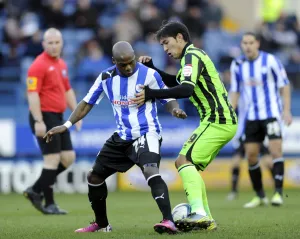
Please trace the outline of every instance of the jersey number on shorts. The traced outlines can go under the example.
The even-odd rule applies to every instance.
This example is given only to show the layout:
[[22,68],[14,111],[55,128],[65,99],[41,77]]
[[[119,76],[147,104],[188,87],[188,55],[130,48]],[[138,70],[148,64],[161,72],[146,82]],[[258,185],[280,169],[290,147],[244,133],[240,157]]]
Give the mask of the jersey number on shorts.
[[269,135],[273,135],[280,136],[281,132],[280,126],[278,122],[276,121],[272,122],[271,122],[267,124],[267,134]]
[[133,144],[134,147],[136,152],[138,152],[139,148],[144,148],[145,146],[145,137],[144,135],[142,136],[136,140]]

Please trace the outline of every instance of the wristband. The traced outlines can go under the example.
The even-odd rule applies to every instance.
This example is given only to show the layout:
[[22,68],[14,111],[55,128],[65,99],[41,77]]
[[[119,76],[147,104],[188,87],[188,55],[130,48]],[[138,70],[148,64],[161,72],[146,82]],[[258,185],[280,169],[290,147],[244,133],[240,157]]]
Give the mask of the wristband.
[[69,121],[68,121],[63,124],[65,127],[70,128],[72,125],[73,124]]

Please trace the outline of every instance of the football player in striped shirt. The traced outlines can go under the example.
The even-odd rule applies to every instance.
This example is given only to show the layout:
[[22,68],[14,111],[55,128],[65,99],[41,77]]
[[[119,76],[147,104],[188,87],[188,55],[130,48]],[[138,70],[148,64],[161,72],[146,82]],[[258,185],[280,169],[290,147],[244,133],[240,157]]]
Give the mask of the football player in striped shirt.
[[[166,88],[160,76],[156,71],[136,62],[134,51],[129,43],[124,41],[116,43],[113,47],[113,61],[115,65],[102,72],[96,80],[88,93],[75,109],[65,124],[54,128],[47,132],[44,138],[49,142],[53,135],[64,132],[75,123],[87,115],[90,110],[106,95],[111,103],[114,113],[117,129],[113,135],[107,140],[98,154],[94,165],[87,177],[89,191],[88,195],[93,210],[95,214],[95,222],[86,227],[76,230],[76,232],[93,232],[100,231],[107,232],[111,231],[106,212],[106,198],[108,193],[105,179],[117,172],[125,172],[130,169],[133,165],[138,165],[141,169],[150,188],[153,198],[156,202],[162,214],[163,220],[159,223],[155,224],[154,229],[160,233],[166,232],[172,234],[177,232],[172,216],[170,203],[167,185],[161,177],[159,173],[159,166],[161,158],[160,153],[160,146],[162,141],[161,130],[161,126],[158,119],[156,104],[155,100],[150,100],[144,105],[138,108],[136,104],[131,100],[137,92],[141,91],[140,85],[147,85],[151,88],[156,89],[161,89]],[[176,100],[172,99],[161,99],[160,101],[173,116],[180,118],[186,118],[186,114],[180,109]]]
[[140,106],[152,98],[162,99],[163,98],[189,98],[200,114],[201,124],[184,144],[175,163],[178,171],[182,179],[184,188],[188,201],[191,206],[192,212],[187,218],[175,222],[177,227],[181,230],[186,231],[199,228],[211,230],[216,229],[216,224],[210,212],[207,199],[204,181],[198,171],[199,170],[203,171],[209,165],[219,152],[235,135],[237,128],[237,118],[233,109],[228,100],[228,94],[223,84],[220,79],[219,74],[209,56],[202,50],[194,46],[191,42],[189,32],[186,26],[179,22],[170,21],[162,25],[157,34],[157,38],[167,54],[172,58],[180,60],[181,67],[178,72],[177,76],[167,74],[155,68],[150,57],[144,56],[140,58],[142,62],[159,71],[165,84],[171,89],[151,89],[146,86],[144,91],[136,94],[137,96],[135,100]]
[[235,110],[237,106],[240,95],[249,102],[245,126],[245,150],[249,165],[249,173],[256,196],[249,202],[244,205],[245,208],[253,208],[262,205],[267,205],[268,201],[263,188],[261,172],[258,157],[261,144],[267,136],[269,140],[269,150],[273,160],[273,173],[275,181],[275,191],[271,201],[272,205],[279,206],[283,204],[283,199],[282,195],[284,174],[284,161],[282,149],[282,122],[287,125],[291,125],[292,119],[290,104],[291,99],[290,94],[290,85],[284,68],[280,61],[273,55],[259,50],[259,41],[257,37],[254,33],[248,32],[243,35],[241,45],[244,55],[239,58],[234,60],[231,67],[233,73],[231,79],[231,102]]
[[[244,131],[247,113],[247,109],[248,105],[242,97],[239,98],[238,106],[236,112],[238,116],[238,128],[235,137],[231,140],[234,151],[232,159],[231,176],[231,190],[227,197],[228,201],[235,200],[238,196],[238,184],[240,176],[240,166],[242,161],[245,157],[245,153],[244,142],[245,138]],[[260,160],[263,164],[269,171],[273,178],[273,167],[272,158],[269,152],[268,147],[268,143],[266,139],[264,142],[260,144]],[[231,75],[235,74],[232,71]]]

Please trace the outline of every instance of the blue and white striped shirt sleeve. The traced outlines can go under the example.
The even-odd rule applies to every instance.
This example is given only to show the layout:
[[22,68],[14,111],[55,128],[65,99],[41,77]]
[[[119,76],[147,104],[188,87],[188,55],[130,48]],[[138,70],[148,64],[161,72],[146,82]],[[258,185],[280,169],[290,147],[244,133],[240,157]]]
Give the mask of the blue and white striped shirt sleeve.
[[90,89],[86,96],[83,99],[86,103],[94,105],[95,104],[99,104],[99,103],[102,99],[104,95],[103,87],[102,84],[103,84],[102,79],[102,72],[95,81],[93,85]]
[[[155,71],[152,78],[151,79],[148,85],[150,87],[148,88],[155,89],[168,89],[168,88],[164,83],[162,80],[162,79],[158,72]],[[169,99],[159,99],[160,103],[163,105],[169,102],[169,101],[176,100],[172,98]]]
[[272,73],[274,78],[278,80],[277,81],[278,88],[281,88],[289,84],[289,82],[286,71],[285,71],[284,67],[280,61],[279,59],[272,55],[270,55]]
[[240,92],[240,79],[239,70],[235,60],[233,61],[232,62],[230,68],[231,77],[230,92]]

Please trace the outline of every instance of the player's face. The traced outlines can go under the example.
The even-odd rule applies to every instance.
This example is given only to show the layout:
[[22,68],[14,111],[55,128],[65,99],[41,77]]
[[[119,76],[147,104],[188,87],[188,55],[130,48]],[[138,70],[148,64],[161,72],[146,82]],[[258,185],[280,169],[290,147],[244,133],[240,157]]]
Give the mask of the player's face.
[[165,52],[171,57],[175,59],[179,59],[181,58],[182,50],[183,48],[181,42],[180,44],[180,39],[177,38],[179,37],[173,38],[175,37],[165,37],[160,39],[160,43],[163,47]]
[[118,70],[120,71],[122,75],[124,75],[128,77],[132,75],[136,66],[136,61],[135,56],[131,56],[133,57],[126,57],[123,59],[119,59],[117,60],[113,59],[113,60],[116,65]]
[[48,35],[47,38],[44,39],[43,44],[44,50],[51,56],[55,58],[56,58],[60,57],[62,49],[63,44],[61,36],[57,34],[52,34],[54,35]]
[[260,46],[259,42],[254,36],[250,35],[245,35],[242,40],[241,45],[243,51],[245,55],[248,59],[255,59],[257,57],[259,50],[259,46]]

